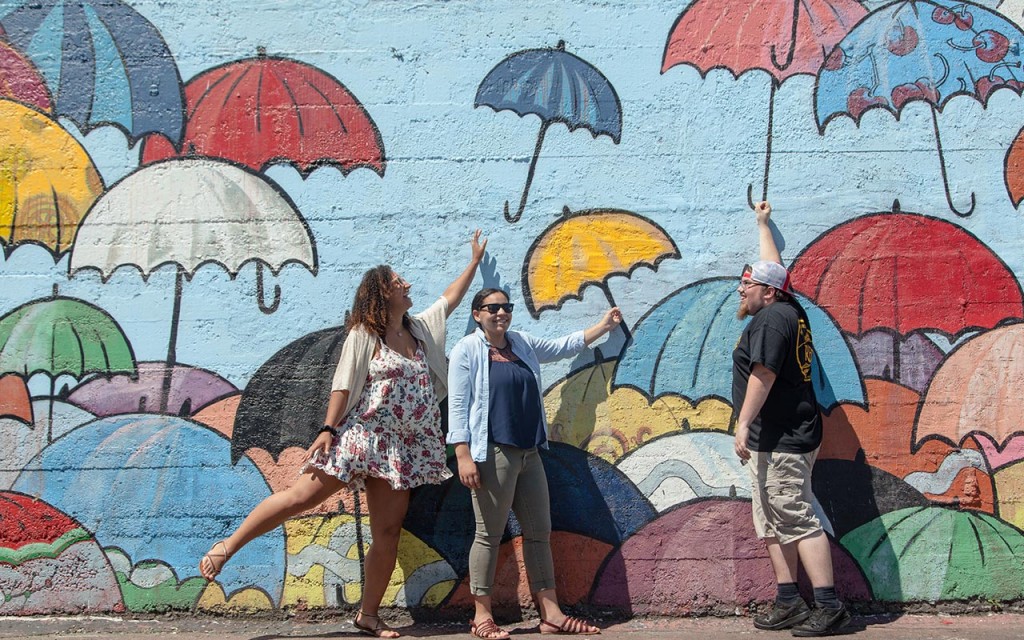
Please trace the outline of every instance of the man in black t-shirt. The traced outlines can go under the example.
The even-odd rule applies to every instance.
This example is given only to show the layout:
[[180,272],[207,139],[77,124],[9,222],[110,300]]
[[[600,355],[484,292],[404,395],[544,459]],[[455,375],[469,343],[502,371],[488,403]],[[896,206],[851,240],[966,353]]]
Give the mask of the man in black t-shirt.
[[[793,298],[787,270],[782,266],[769,223],[771,208],[765,201],[756,206],[762,260],[744,268],[738,290],[740,298],[739,318],[751,317],[733,353],[733,398],[736,453],[750,470],[752,483],[752,507],[755,531],[766,543],[779,588],[773,610],[754,619],[755,627],[774,630],[791,628],[794,636],[820,636],[832,634],[848,623],[851,615],[836,597],[829,542],[812,508],[811,472],[822,438],[822,426],[811,380],[813,345],[807,315]],[[815,607],[812,611],[799,594],[796,583],[798,561],[802,564],[814,588]]]

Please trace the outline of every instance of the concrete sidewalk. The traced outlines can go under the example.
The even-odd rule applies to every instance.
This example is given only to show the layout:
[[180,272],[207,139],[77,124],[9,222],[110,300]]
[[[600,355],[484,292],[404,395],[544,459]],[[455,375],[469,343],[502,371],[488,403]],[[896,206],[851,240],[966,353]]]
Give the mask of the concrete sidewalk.
[[[111,638],[119,640],[167,640],[171,638],[197,640],[273,640],[291,638],[311,639],[366,637],[357,635],[349,620],[341,618],[311,621],[248,618],[172,617],[145,619],[91,616],[31,618],[0,617],[0,639],[25,639],[40,640],[72,637],[84,640]],[[870,640],[1017,640],[1024,635],[1024,614],[1005,614],[864,616],[856,617],[847,637]],[[625,622],[597,623],[605,629],[601,636],[604,640],[675,639],[725,640],[738,637],[769,640],[793,637],[787,632],[765,632],[754,629],[748,617],[721,618],[639,618]],[[413,624],[407,619],[400,628],[405,637],[433,638],[443,640],[464,640],[471,638],[466,625]],[[536,621],[505,625],[514,638],[537,637]],[[396,626],[403,624],[401,620],[394,620]]]

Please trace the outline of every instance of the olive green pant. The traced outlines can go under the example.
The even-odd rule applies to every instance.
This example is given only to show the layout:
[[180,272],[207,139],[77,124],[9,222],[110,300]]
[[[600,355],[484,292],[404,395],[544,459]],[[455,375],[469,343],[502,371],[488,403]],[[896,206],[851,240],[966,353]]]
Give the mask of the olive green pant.
[[551,522],[548,486],[544,469],[537,448],[525,449],[491,443],[487,460],[477,464],[481,487],[472,491],[472,502],[476,519],[476,532],[469,556],[470,592],[477,597],[491,595],[498,558],[500,541],[507,523],[510,507],[521,525],[523,536],[523,555],[530,587],[532,593],[555,588],[554,572],[550,543]]

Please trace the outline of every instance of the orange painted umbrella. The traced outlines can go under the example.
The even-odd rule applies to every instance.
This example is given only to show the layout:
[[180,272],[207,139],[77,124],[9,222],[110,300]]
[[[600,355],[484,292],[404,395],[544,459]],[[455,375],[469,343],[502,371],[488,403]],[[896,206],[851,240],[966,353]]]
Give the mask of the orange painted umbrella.
[[30,425],[34,422],[31,400],[25,381],[19,376],[12,374],[0,375],[0,419],[12,418]]
[[1004,164],[1004,180],[1009,195],[1015,207],[1019,206],[1024,199],[1024,127],[1018,133],[1007,152]]

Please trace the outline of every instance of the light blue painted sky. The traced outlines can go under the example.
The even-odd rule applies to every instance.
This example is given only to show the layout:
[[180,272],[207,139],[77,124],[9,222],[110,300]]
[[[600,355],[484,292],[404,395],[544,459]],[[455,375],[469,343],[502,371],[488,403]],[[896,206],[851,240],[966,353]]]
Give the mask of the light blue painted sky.
[[[687,66],[659,73],[665,37],[686,3],[653,1],[345,1],[325,3],[254,0],[245,3],[139,1],[130,3],[162,32],[185,80],[224,62],[254,55],[257,47],[318,66],[343,82],[364,105],[381,131],[389,163],[384,178],[362,169],[344,177],[335,168],[320,169],[304,180],[291,166],[276,166],[265,172],[291,196],[312,229],[320,259],[319,276],[292,264],[277,279],[284,292],[281,309],[267,317],[254,302],[254,266],[245,267],[233,282],[219,266],[204,266],[185,287],[177,360],[213,370],[241,386],[270,355],[293,339],[339,322],[364,268],[387,261],[412,283],[416,309],[427,305],[465,265],[471,229],[483,228],[501,277],[521,304],[521,266],[532,241],[563,209],[622,208],[652,218],[677,241],[683,257],[609,284],[628,321],[635,322],[661,298],[684,284],[712,276],[731,275],[756,255],[757,234],[745,199],[748,182],[761,182],[769,85],[767,73],[732,74],[716,70],[704,78]],[[1024,102],[1010,91],[997,91],[986,109],[970,98],[955,98],[939,117],[954,199],[963,203],[975,191],[978,211],[970,218],[958,219],[946,209],[928,106],[916,102],[905,109],[899,122],[885,111],[870,111],[858,127],[846,117],[833,122],[821,136],[813,120],[813,77],[799,76],[785,82],[777,94],[770,196],[788,260],[826,230],[855,216],[888,210],[897,197],[905,210],[950,219],[979,237],[1017,273],[1024,273],[1024,216],[1013,208],[1003,184],[1003,157],[1024,122]],[[518,201],[538,131],[539,119],[472,107],[477,87],[487,72],[506,56],[520,50],[554,45],[560,40],[608,77],[623,103],[622,143],[555,125],[547,133],[524,218],[513,226],[501,218],[504,200]],[[167,350],[173,272],[156,272],[144,283],[135,270],[121,269],[105,285],[91,272],[66,279],[67,258],[56,265],[44,250],[23,246],[0,265],[0,314],[48,293],[56,282],[63,294],[84,298],[108,310],[126,331],[140,360],[163,359]],[[608,306],[601,291],[591,287],[582,300],[543,314],[539,321],[517,311],[515,328],[552,336],[591,324]],[[81,138],[109,185],[133,169],[139,156],[118,130],[107,126],[82,137],[69,122],[61,122]],[[465,331],[469,312],[464,304],[449,322],[449,345]],[[571,365],[550,366],[545,383],[554,383]]]

